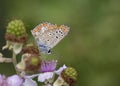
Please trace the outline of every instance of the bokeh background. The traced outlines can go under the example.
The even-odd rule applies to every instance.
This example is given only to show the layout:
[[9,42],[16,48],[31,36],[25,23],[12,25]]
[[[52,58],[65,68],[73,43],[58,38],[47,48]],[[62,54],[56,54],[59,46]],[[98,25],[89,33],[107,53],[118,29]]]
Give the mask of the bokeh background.
[[[58,24],[59,25],[64,24],[70,26],[71,28],[70,32],[57,46],[53,48],[53,50],[58,52],[58,53],[63,56],[60,58],[59,66],[66,64],[67,66],[71,66],[77,69],[79,76],[78,75],[78,80],[76,86],[120,86],[120,0],[0,0],[0,47],[1,47],[5,45],[5,41],[4,37],[6,29],[6,26],[9,21],[13,19],[22,19],[26,25],[27,31],[29,34],[29,38],[33,40],[32,34],[31,36],[30,30],[40,23],[45,21]],[[0,63],[0,73],[8,75],[12,75],[15,72],[12,64],[4,64]],[[11,56],[11,52],[7,50],[2,51],[1,48],[0,50],[4,55],[4,56],[9,57]]]

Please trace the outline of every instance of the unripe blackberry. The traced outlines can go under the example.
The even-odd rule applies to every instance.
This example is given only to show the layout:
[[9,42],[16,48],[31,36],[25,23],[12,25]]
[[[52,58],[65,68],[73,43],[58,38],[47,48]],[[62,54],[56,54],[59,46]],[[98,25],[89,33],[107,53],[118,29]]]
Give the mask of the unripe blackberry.
[[27,54],[23,54],[21,60],[16,66],[16,68],[20,71],[25,71],[27,73],[32,73],[39,72],[41,64],[41,61],[40,56],[36,55]]
[[39,56],[35,55],[32,55],[24,59],[25,63],[25,71],[30,72],[38,72],[40,68],[41,62],[41,60]]
[[15,20],[10,21],[8,24],[5,37],[6,39],[6,40],[14,42],[18,42],[22,43],[26,41],[27,37],[26,29],[25,28],[24,23],[20,20],[15,19]]
[[7,32],[8,34],[12,34],[16,36],[21,36],[26,33],[25,27],[22,21],[20,20],[14,20],[10,22],[9,21],[7,28]]
[[70,67],[68,67],[62,71],[61,75],[62,77],[65,81],[66,82],[71,86],[75,86],[74,85],[77,79],[77,72],[74,68]]

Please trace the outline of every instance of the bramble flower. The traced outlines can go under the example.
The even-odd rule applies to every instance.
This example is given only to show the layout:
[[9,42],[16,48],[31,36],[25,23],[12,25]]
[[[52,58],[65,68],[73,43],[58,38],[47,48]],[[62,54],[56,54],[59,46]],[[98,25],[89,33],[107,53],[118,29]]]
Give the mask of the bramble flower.
[[22,82],[23,84],[23,80],[20,76],[16,75],[14,75],[9,77],[8,77],[6,81],[7,81],[8,86],[21,86]]
[[25,78],[25,80],[22,85],[23,86],[38,86],[36,82],[37,81],[35,81],[30,78]]
[[18,63],[16,67],[19,71],[23,71],[31,73],[34,72],[39,72],[40,67],[41,63],[41,60],[39,56],[38,55],[34,55],[33,53],[33,55],[29,54],[23,54],[21,60],[22,58],[21,62]]
[[[38,77],[38,81],[40,82],[44,82],[46,84],[43,86],[52,86],[51,83],[53,83],[54,79],[55,69],[57,64],[57,60],[50,60],[52,61],[48,60],[50,61],[46,60],[48,61],[42,61],[40,69],[40,72],[42,73],[30,75],[29,76],[25,76],[23,77],[31,79],[37,77]],[[34,82],[34,81],[33,80],[33,82]]]
[[12,48],[15,53],[16,54],[20,53],[22,49],[23,44],[27,41],[27,35],[26,30],[24,24],[21,20],[15,20],[17,19],[10,21],[8,24],[5,36],[6,41],[6,45],[2,48],[3,50],[9,48],[11,50]]
[[38,48],[34,45],[32,44],[27,44],[27,45],[23,47],[22,52],[22,56],[21,61],[16,65],[18,66],[16,66],[18,70],[29,72],[39,72],[41,63],[41,58],[40,57]]
[[65,64],[57,70],[54,72],[58,75],[60,75],[63,70],[67,68],[67,66]]
[[21,86],[23,82],[23,79],[17,75],[15,75],[8,77],[8,78],[3,75],[0,75],[0,86]]
[[57,60],[53,60],[49,61],[42,61],[40,70],[42,73],[47,72],[51,72],[55,71],[56,66],[57,64]]
[[39,74],[38,79],[38,81],[42,82],[46,82],[45,81],[53,78],[54,73],[52,72],[45,72],[47,73],[43,73]]
[[39,70],[43,73],[39,74],[38,79],[39,82],[45,82],[47,79],[49,82],[49,79],[51,83],[52,81],[52,77],[53,79],[55,69],[57,64],[57,60],[53,60],[49,61],[42,61],[41,65],[41,69]]
[[0,86],[7,86],[6,77],[5,76],[0,74]]
[[77,72],[74,68],[70,67],[67,67],[67,68],[63,70],[58,78],[55,82],[53,86],[64,86],[62,85],[67,86],[74,86],[75,83],[77,79]]

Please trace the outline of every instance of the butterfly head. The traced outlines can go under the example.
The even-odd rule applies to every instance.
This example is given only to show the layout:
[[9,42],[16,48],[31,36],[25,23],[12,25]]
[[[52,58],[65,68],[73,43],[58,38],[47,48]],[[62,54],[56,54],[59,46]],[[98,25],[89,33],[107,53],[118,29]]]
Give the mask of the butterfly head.
[[43,45],[39,44],[40,51],[44,54],[51,54],[51,52],[50,48],[45,45]]

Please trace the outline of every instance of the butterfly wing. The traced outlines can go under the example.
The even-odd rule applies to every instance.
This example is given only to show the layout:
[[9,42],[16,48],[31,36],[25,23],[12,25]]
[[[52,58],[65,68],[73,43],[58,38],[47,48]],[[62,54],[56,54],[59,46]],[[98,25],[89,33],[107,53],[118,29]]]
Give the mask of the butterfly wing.
[[[48,46],[49,44],[48,40],[50,39],[49,35],[45,33],[49,31],[47,30],[50,30],[55,28],[58,26],[55,24],[53,24],[45,22],[45,23],[40,24],[37,26],[32,30],[31,31],[31,32],[35,39],[40,49],[43,53],[48,53],[50,51],[50,47]],[[51,40],[52,42],[52,39]]]
[[46,23],[42,23],[37,26],[32,30],[31,31],[33,36],[36,37],[38,35],[40,35],[44,33],[45,31],[56,28],[57,26],[57,25],[45,22]]
[[40,24],[37,26],[32,30],[31,31],[32,35],[36,38],[39,34],[45,33],[43,32],[48,29],[45,25],[46,24]]
[[[56,28],[57,29],[53,29],[48,32],[47,32],[49,35],[49,39],[50,39],[48,43],[47,42],[47,47],[48,45],[51,49],[52,48],[58,44],[68,33],[70,29],[69,27],[62,25],[61,26]],[[51,33],[49,33],[49,32],[50,32]]]
[[35,39],[37,43],[40,48],[40,50],[44,53],[48,53],[50,50],[52,48],[58,43],[67,35],[69,31],[69,27],[62,25],[59,27],[56,25],[55,25],[48,23],[43,23],[41,24],[36,27],[31,31],[33,36],[34,36]]

